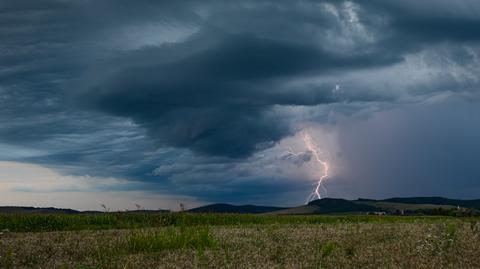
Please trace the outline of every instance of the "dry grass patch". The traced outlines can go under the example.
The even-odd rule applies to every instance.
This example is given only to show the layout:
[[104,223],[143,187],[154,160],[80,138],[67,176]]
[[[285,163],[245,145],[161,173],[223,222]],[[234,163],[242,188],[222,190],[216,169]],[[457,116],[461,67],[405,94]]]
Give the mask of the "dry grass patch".
[[306,224],[281,224],[210,226],[191,226],[120,230],[55,232],[41,233],[7,233],[0,236],[0,268],[7,268],[480,268],[480,227],[476,220],[465,221],[452,219],[444,219],[431,222],[378,222]]

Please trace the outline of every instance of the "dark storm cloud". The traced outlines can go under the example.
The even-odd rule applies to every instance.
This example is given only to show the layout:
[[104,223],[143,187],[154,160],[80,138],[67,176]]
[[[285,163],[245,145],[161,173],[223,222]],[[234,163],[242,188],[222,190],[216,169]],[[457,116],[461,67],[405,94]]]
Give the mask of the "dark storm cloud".
[[455,43],[476,42],[480,40],[480,18],[476,15],[480,10],[480,4],[475,1],[467,1],[453,3],[450,1],[368,1],[360,2],[365,5],[364,15],[374,12],[385,15],[384,19],[388,22],[384,30],[384,45],[389,50],[409,51],[421,49],[432,46],[439,42]]
[[294,164],[298,166],[302,166],[304,163],[309,162],[312,158],[313,155],[311,151],[306,151],[308,152],[304,152],[297,154],[295,154],[291,152],[287,152],[280,156],[280,159],[285,160],[291,161]]
[[[198,21],[200,30],[185,42],[143,49],[115,59],[126,67],[118,68],[105,77],[86,94],[86,100],[102,111],[131,118],[148,130],[151,137],[162,145],[188,148],[200,153],[236,157],[245,157],[266,146],[271,145],[294,132],[285,120],[269,113],[273,105],[316,105],[340,101],[331,92],[333,85],[326,89],[317,87],[308,89],[285,88],[282,84],[304,76],[335,74],[352,70],[382,67],[400,62],[406,54],[420,49],[428,43],[444,41],[457,42],[474,41],[478,38],[479,18],[447,17],[415,11],[408,7],[389,2],[364,5],[361,1],[358,8],[365,19],[365,26],[380,38],[372,42],[359,42],[346,49],[324,46],[334,41],[321,37],[309,36],[305,24],[310,24],[317,28],[320,34],[326,33],[333,28],[337,28],[340,35],[348,14],[343,14],[344,18],[334,18],[320,7],[315,15],[307,9],[284,2],[275,4],[264,1],[258,7],[239,4],[233,13],[226,4],[211,5],[208,18]],[[354,100],[377,101],[357,92]],[[282,20],[288,21],[289,27],[279,28],[285,24]],[[307,19],[301,19],[300,14],[305,14]],[[339,9],[344,3],[335,3]],[[270,9],[272,14],[265,15]],[[305,2],[306,6],[314,4]],[[259,23],[254,26],[251,21]]]
[[[302,90],[282,89],[281,83],[287,77],[303,74],[332,72],[359,67],[379,66],[397,61],[398,59],[386,59],[381,55],[370,54],[349,56],[335,55],[309,45],[299,45],[292,42],[264,39],[249,35],[215,35],[199,33],[200,41],[195,37],[183,44],[181,49],[165,47],[154,49],[148,49],[153,55],[170,54],[168,62],[162,63],[162,57],[154,57],[140,63],[134,61],[136,66],[123,68],[107,80],[93,87],[86,97],[87,102],[115,115],[131,117],[149,130],[152,137],[168,146],[185,147],[202,153],[235,157],[246,157],[266,145],[270,145],[293,132],[283,120],[270,113],[273,105],[314,105],[334,101],[331,89],[318,89]],[[196,51],[173,61],[175,53],[185,54],[191,48]],[[137,58],[130,55],[126,58]],[[213,37],[220,41],[212,41]]]
[[[172,188],[182,193],[194,196],[206,201],[254,202],[270,204],[274,203],[285,204],[289,202],[304,203],[305,189],[310,189],[311,183],[301,179],[303,165],[309,162],[312,156],[312,152],[306,151],[295,154],[289,151],[278,151],[278,149],[267,149],[261,154],[256,154],[249,158],[240,160],[236,159],[217,157],[201,157],[189,154],[180,155],[173,161],[168,159],[153,171],[154,176],[168,178]],[[286,198],[294,192],[294,197]]]
[[[270,183],[277,173],[262,175],[251,159],[258,161],[258,155],[299,130],[304,122],[327,122],[331,106],[348,117],[363,112],[366,118],[376,111],[407,102],[422,102],[443,92],[470,93],[478,91],[480,20],[480,5],[478,1],[415,1],[411,0],[333,1],[98,1],[11,1],[0,2],[0,145],[9,144],[0,159],[33,162],[61,168],[67,173],[111,175],[145,181],[158,181],[160,186],[188,194],[225,198],[225,194],[248,199],[249,194],[258,198],[263,190],[272,193],[297,188],[298,182],[289,184],[287,178],[277,184]],[[205,162],[198,169],[183,167],[183,172],[156,174],[166,162],[182,161],[184,151],[192,153]],[[228,179],[223,186],[205,183],[198,188],[182,186],[180,175],[192,178],[198,171],[206,183],[210,177]],[[298,165],[309,161],[311,156],[305,153],[300,157],[282,156]],[[30,148],[21,154],[13,154],[11,148]],[[166,147],[177,153],[164,154],[155,151]],[[212,168],[208,162],[220,163]]]

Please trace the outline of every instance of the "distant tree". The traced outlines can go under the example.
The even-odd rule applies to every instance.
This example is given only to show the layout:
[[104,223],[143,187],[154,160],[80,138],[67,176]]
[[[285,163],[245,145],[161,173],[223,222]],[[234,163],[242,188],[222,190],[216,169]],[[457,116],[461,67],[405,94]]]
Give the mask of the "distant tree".
[[110,212],[110,210],[105,204],[101,204],[101,206],[104,210],[104,212]]

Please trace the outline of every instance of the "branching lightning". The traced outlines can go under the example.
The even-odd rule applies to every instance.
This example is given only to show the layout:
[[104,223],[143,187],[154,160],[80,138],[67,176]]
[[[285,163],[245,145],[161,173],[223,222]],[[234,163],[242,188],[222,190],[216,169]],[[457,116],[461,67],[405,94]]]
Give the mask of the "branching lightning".
[[306,203],[307,203],[315,199],[321,199],[322,197],[320,192],[320,188],[323,188],[327,193],[327,191],[323,185],[323,181],[329,176],[329,167],[328,163],[320,158],[318,147],[312,139],[310,135],[308,133],[304,133],[303,135],[303,139],[306,146],[308,150],[312,152],[315,161],[319,163],[321,167],[321,173],[318,180],[315,190],[309,195],[307,200]]
[[[313,200],[322,198],[321,191],[322,188],[327,196],[328,194],[327,190],[322,182],[329,176],[329,170],[330,168],[328,162],[323,160],[320,156],[319,148],[313,140],[311,136],[306,132],[302,132],[302,138],[308,151],[312,154],[315,162],[317,162],[320,166],[319,168],[320,174],[314,190],[308,197],[306,203],[307,204]],[[287,148],[287,152],[290,156],[294,156],[296,157],[301,156],[304,152],[295,153],[291,148]]]

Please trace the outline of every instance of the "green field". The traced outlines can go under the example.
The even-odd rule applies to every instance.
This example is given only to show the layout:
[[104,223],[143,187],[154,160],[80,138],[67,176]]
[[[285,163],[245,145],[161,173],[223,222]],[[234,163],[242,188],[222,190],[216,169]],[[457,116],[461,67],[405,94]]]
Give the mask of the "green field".
[[191,214],[177,213],[161,214],[107,213],[87,215],[0,215],[0,268],[480,268],[480,218],[469,218],[402,216],[296,216]]

